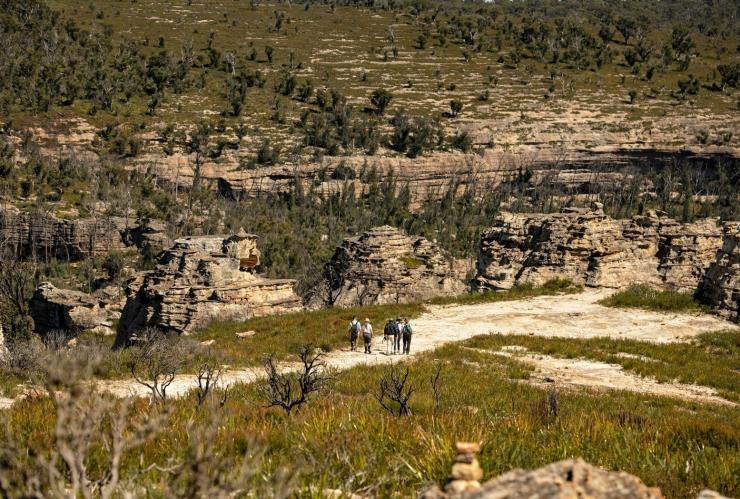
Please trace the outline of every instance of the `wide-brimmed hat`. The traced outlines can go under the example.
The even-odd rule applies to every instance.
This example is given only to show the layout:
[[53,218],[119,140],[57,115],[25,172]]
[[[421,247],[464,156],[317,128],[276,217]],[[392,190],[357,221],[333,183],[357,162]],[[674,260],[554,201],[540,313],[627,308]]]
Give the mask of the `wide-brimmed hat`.
[[368,322],[369,323],[370,322],[369,318],[365,318],[364,322]]

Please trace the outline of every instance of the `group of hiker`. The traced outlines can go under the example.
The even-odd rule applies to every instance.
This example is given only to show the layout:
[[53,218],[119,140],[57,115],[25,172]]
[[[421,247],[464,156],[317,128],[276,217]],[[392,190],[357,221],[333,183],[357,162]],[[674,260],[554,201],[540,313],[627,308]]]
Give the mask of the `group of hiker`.
[[[412,334],[412,328],[408,318],[398,318],[387,320],[383,331],[383,341],[386,345],[386,354],[409,354]],[[365,354],[372,354],[373,329],[368,317],[361,324],[354,315],[349,324],[348,331],[350,343],[350,350],[355,351],[357,347],[357,341],[361,337],[363,341]]]

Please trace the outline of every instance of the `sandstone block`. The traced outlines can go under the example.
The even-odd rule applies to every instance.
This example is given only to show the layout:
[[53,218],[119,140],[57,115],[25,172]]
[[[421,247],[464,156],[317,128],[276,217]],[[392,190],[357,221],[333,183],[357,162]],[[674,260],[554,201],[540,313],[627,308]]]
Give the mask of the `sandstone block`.
[[302,309],[302,302],[293,290],[296,281],[284,279],[267,279],[253,272],[260,258],[255,236],[242,233],[237,235],[188,237],[176,240],[171,248],[161,254],[155,269],[135,276],[127,284],[127,297],[120,322],[116,345],[125,345],[136,331],[151,327],[178,334],[190,334],[216,320],[244,320],[256,316],[282,313]]
[[375,227],[357,237],[345,239],[326,266],[323,280],[311,293],[310,306],[317,308],[328,305],[346,307],[374,304],[406,303],[428,299],[433,297],[457,295],[466,291],[467,285],[464,281],[465,270],[462,264],[447,256],[433,243],[422,237],[410,236],[391,226]]

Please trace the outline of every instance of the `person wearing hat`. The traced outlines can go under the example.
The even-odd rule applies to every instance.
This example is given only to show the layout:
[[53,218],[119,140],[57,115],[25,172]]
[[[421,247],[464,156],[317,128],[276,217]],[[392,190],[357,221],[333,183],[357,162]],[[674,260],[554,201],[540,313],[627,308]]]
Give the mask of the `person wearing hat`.
[[364,344],[364,354],[371,354],[371,346],[373,334],[373,330],[369,318],[365,318],[365,319],[361,327],[361,331]]

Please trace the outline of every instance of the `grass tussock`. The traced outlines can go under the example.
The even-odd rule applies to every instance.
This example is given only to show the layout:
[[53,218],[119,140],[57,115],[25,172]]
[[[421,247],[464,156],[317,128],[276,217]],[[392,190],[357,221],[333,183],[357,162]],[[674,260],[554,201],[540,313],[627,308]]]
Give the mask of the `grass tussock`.
[[708,311],[707,307],[695,300],[692,294],[669,291],[657,290],[645,284],[635,284],[598,302],[604,306],[624,308],[636,308],[664,312],[704,312]]

